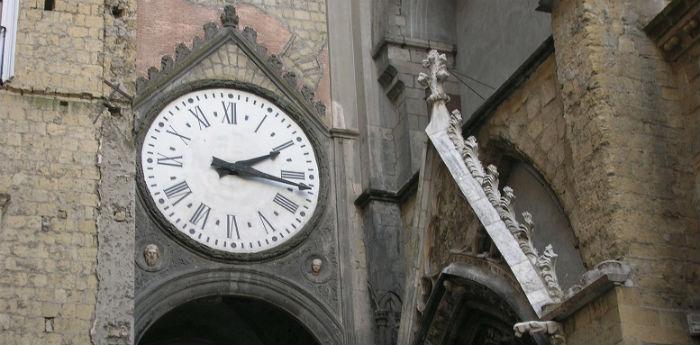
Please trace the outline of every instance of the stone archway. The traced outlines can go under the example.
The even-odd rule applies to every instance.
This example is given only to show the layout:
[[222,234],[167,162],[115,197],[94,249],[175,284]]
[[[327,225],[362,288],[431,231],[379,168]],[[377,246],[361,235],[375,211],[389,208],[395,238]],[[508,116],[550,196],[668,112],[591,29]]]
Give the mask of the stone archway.
[[[277,315],[291,331],[305,336],[306,332],[317,344],[341,344],[342,335],[340,325],[332,311],[302,288],[277,276],[244,268],[235,268],[223,270],[206,270],[187,273],[164,279],[136,297],[135,314],[135,343],[147,345],[142,340],[154,340],[153,345],[160,345],[158,337],[145,336],[152,330],[162,329],[158,322],[169,319],[178,320],[177,316],[184,311],[200,313],[207,310],[232,317],[236,314],[240,316],[240,308],[244,306],[261,308]],[[204,345],[219,345],[195,334],[190,339]],[[269,339],[262,344],[275,344]],[[223,331],[222,336],[226,337],[229,333]],[[186,322],[187,318],[179,320]]]
[[537,318],[526,298],[516,283],[503,268],[486,260],[470,259],[463,263],[452,263],[443,270],[434,283],[429,280],[423,282],[427,300],[422,309],[419,326],[412,344],[470,345],[474,344],[497,345],[524,345],[547,344],[546,340],[540,336],[517,338],[513,331],[513,325],[523,320],[529,320]]
[[165,314],[146,330],[138,345],[275,345],[279,344],[292,345],[319,345],[318,341],[312,335],[294,316],[267,302],[250,298],[227,296],[215,296],[191,301],[179,306]]

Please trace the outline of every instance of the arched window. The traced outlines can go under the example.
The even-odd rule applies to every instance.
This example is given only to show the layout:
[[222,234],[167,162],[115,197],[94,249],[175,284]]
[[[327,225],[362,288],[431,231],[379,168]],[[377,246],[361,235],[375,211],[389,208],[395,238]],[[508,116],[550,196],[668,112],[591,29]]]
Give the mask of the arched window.
[[554,193],[536,170],[528,164],[516,159],[504,159],[505,163],[502,170],[501,180],[503,184],[512,187],[517,197],[514,201],[514,207],[517,214],[527,211],[531,213],[535,222],[533,241],[536,248],[541,251],[547,245],[551,243],[559,257],[557,263],[557,274],[561,287],[565,290],[575,283],[585,271],[576,240],[568,218],[565,213]]

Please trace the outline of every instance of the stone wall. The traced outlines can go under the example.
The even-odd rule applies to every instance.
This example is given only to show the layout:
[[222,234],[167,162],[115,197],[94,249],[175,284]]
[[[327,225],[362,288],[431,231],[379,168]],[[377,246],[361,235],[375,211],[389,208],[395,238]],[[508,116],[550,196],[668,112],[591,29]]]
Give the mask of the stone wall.
[[[325,0],[306,0],[302,1],[284,0],[273,1],[251,0],[234,2],[240,18],[240,27],[250,26],[257,31],[259,43],[281,59],[287,69],[296,73],[302,82],[312,87],[316,92],[317,98],[325,103],[326,107],[330,110],[330,79]],[[137,54],[136,67],[139,74],[144,75],[150,66],[160,66],[160,57],[167,54],[173,56],[177,43],[184,42],[187,46],[192,47],[192,37],[203,36],[202,25],[208,22],[218,22],[223,5],[230,2],[219,0],[172,0],[168,1],[148,0],[138,0]],[[330,125],[330,114],[323,120]]]
[[[697,279],[700,275],[700,246],[697,242],[692,240],[700,237],[700,99],[700,43],[696,42],[693,47],[686,51],[672,66],[674,72],[679,83],[680,98],[682,105],[682,123],[685,141],[679,148],[684,157],[684,164],[689,168],[689,176],[679,181],[675,189],[683,194],[683,200],[693,208],[688,211],[691,216],[686,219],[689,232],[686,237],[694,255],[694,265],[687,268],[682,274],[691,279]],[[696,309],[700,308],[700,287],[696,284],[689,284],[689,294],[691,306]]]
[[104,25],[105,0],[57,1],[55,11],[43,11],[44,1],[20,1],[15,63],[15,78],[8,86],[15,89],[34,90],[38,92],[59,93],[90,97],[98,97],[102,95],[103,85],[100,79],[103,73]]
[[[477,140],[493,160],[504,154],[512,155],[532,165],[540,174],[556,195],[575,229],[579,226],[576,193],[572,184],[573,177],[571,169],[572,159],[571,149],[566,130],[566,125],[558,83],[556,79],[556,65],[554,56],[550,56],[535,70],[529,78],[502,103],[494,111],[477,130]],[[595,260],[596,248],[591,248],[588,241],[577,233],[580,240],[587,244],[582,244],[581,250],[585,257]],[[591,266],[598,262],[592,261],[586,263]]]
[[[96,216],[99,212],[99,199],[96,192],[100,176],[97,165],[98,127],[93,121],[102,110],[100,105],[92,101],[40,96],[24,96],[0,90],[0,130],[3,134],[0,138],[0,191],[11,196],[0,230],[0,336],[4,344],[66,344],[90,344],[89,333],[94,316],[98,281],[96,276],[97,234]],[[27,82],[20,73],[17,80]]]
[[697,285],[697,242],[689,239],[697,236],[696,216],[691,210],[688,190],[693,179],[692,170],[683,153],[687,145],[680,90],[681,85],[653,41],[641,29],[665,5],[663,1],[627,1],[609,2],[573,0],[560,2],[552,11],[558,82],[562,85],[562,100],[572,153],[572,175],[579,208],[577,217],[572,221],[583,246],[589,246],[583,258],[589,263],[610,258],[624,258],[632,267],[635,286],[617,297],[624,341],[631,344],[694,344],[684,324],[689,287]]
[[[44,1],[20,1],[15,77],[0,88],[0,145],[0,193],[10,196],[0,227],[0,336],[2,344],[52,344],[129,343],[133,292],[128,283],[133,275],[133,264],[120,259],[132,253],[133,233],[129,206],[134,200],[122,196],[118,204],[110,202],[115,194],[134,192],[125,179],[133,175],[133,169],[124,158],[131,158],[131,126],[128,103],[118,97],[110,101],[111,112],[105,106],[110,90],[103,83],[103,78],[122,84],[123,90],[132,90],[134,52],[132,19],[135,12],[135,2],[130,0],[82,0],[66,2],[57,1],[54,10],[44,10]],[[105,169],[102,162],[115,162]],[[110,150],[115,145],[119,148],[116,154]]]

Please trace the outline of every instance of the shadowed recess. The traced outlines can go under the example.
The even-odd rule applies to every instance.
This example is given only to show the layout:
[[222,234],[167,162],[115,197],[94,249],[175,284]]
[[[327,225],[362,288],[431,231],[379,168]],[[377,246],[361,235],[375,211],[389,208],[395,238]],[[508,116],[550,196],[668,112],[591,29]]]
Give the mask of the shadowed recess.
[[138,345],[277,345],[317,345],[318,343],[306,328],[295,318],[290,314],[264,301],[247,298],[233,297],[210,297],[189,302],[179,306],[166,314],[154,323],[147,331]]

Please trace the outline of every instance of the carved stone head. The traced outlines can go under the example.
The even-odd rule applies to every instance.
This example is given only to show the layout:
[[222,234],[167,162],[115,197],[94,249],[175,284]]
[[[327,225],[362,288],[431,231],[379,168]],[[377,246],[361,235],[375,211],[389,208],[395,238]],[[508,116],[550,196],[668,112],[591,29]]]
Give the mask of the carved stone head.
[[154,244],[148,244],[145,248],[143,253],[146,264],[150,267],[154,267],[157,264],[160,257],[160,252],[158,246]]
[[320,258],[315,258],[312,260],[311,267],[311,272],[314,276],[318,276],[320,274],[323,262]]

